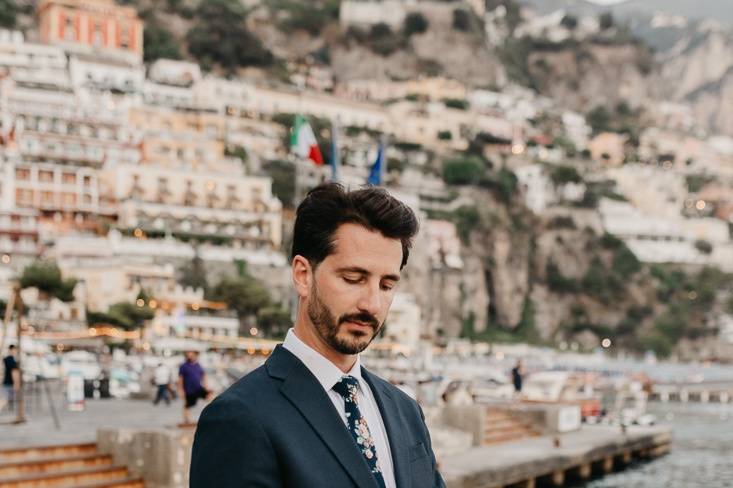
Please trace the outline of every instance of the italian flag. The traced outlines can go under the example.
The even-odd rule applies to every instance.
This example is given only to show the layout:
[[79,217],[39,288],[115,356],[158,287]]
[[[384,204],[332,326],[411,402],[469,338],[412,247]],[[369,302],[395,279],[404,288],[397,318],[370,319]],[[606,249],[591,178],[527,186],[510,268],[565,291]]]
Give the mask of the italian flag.
[[304,159],[309,159],[319,166],[325,164],[313,131],[310,125],[302,115],[297,115],[295,119],[294,126],[291,133],[291,151],[298,156]]

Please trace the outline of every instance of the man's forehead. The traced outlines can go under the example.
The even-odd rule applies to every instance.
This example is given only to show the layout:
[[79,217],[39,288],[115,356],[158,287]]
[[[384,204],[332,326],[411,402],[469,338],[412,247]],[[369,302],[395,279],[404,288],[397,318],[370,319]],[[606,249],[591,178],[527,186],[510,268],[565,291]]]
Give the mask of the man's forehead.
[[402,245],[399,239],[387,238],[377,231],[372,231],[355,224],[343,224],[334,234],[333,239],[334,249],[330,256],[340,266],[350,266],[363,268],[373,272],[378,272],[375,268],[384,273],[399,273],[402,260]]

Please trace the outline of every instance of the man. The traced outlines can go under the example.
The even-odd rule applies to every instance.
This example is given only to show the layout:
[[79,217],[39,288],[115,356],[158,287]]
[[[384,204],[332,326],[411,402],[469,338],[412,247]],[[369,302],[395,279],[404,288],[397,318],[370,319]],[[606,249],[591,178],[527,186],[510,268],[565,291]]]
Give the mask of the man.
[[419,223],[410,209],[378,187],[346,192],[341,186],[329,182],[312,190],[297,209],[292,250],[292,279],[299,299],[296,321],[282,345],[277,346],[264,365],[238,381],[202,412],[193,447],[190,483],[191,488],[277,487],[300,488],[425,488],[446,486],[437,470],[425,419],[418,404],[398,389],[361,367],[359,355],[382,329]]
[[515,395],[517,398],[520,394],[521,396],[523,377],[523,372],[521,360],[517,360],[515,367],[511,370],[512,380],[513,385],[515,390]]
[[16,394],[20,386],[20,371],[18,363],[16,359],[16,346],[11,344],[8,349],[8,355],[3,359],[4,369],[4,373],[3,388],[5,392],[6,401],[10,409],[14,409]]
[[156,387],[156,396],[153,404],[157,405],[161,400],[165,401],[166,405],[170,405],[170,399],[168,394],[171,374],[170,369],[168,366],[161,362],[158,365],[154,371],[154,383]]
[[191,424],[190,413],[190,409],[196,405],[199,399],[206,399],[209,393],[206,384],[205,372],[198,362],[198,353],[195,351],[187,351],[185,354],[186,359],[179,369],[179,391],[182,398],[184,397],[183,424]]

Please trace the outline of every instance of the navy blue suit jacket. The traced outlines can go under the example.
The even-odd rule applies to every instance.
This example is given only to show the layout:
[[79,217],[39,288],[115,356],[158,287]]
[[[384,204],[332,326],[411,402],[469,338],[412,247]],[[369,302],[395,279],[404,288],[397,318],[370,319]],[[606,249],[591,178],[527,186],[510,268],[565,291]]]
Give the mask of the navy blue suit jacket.
[[[203,410],[194,439],[190,476],[190,488],[354,488],[379,488],[340,415],[316,378],[298,358],[281,346],[277,346],[264,365],[239,380]],[[381,413],[389,439],[397,488],[441,488],[446,487],[438,471],[423,413],[417,403],[395,387],[362,368],[363,377],[371,388]]]

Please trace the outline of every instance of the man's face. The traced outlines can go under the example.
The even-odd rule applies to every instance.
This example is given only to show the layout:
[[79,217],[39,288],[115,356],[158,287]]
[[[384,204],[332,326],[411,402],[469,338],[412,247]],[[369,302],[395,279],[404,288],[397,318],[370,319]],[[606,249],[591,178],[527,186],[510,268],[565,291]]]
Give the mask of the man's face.
[[400,240],[387,238],[377,232],[373,232],[355,224],[344,224],[338,228],[334,236],[334,252],[323,260],[316,268],[313,281],[307,299],[307,313],[318,335],[329,347],[342,354],[357,354],[364,350],[381,330],[394,297],[395,288],[400,276],[400,267],[402,260],[402,248]]
[[192,351],[187,351],[185,354],[187,361],[191,362],[195,362],[197,358],[198,354],[196,352]]

